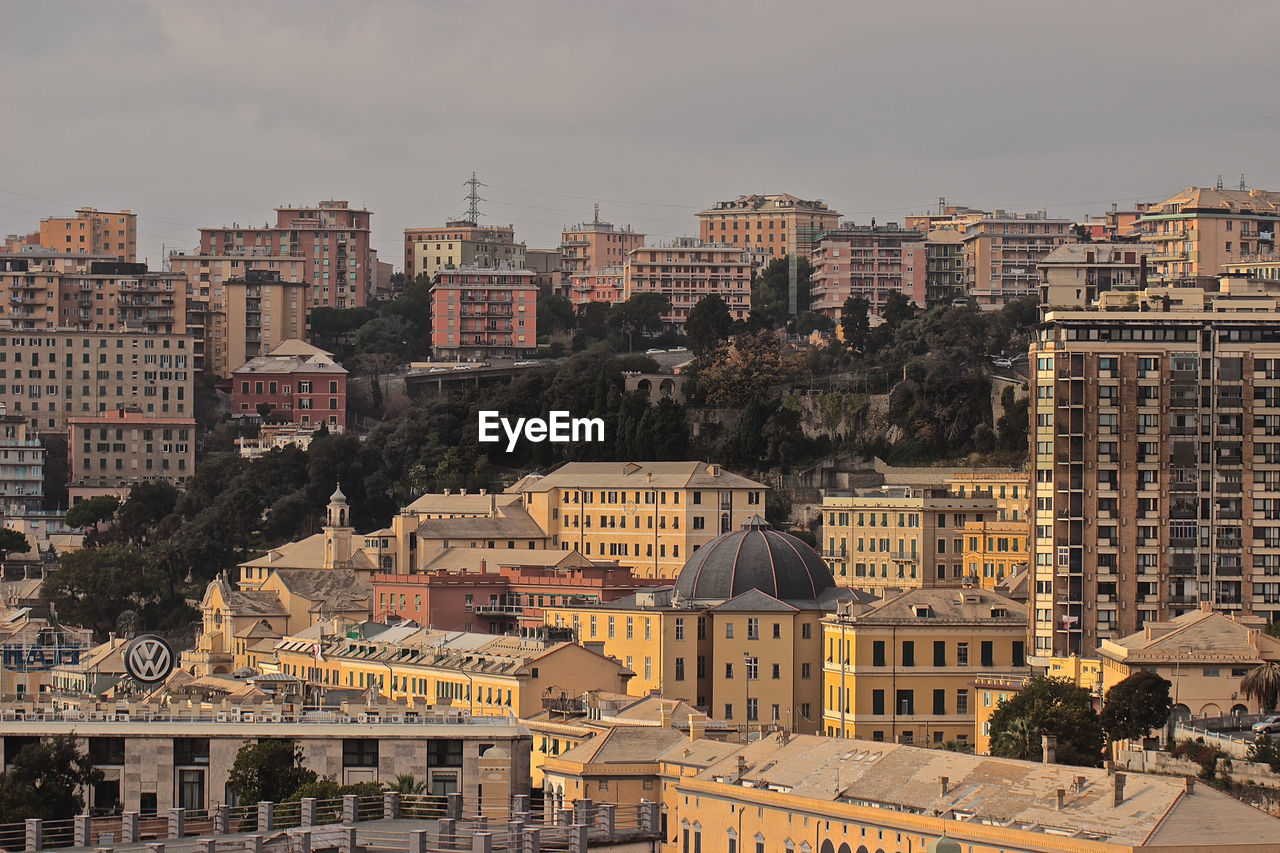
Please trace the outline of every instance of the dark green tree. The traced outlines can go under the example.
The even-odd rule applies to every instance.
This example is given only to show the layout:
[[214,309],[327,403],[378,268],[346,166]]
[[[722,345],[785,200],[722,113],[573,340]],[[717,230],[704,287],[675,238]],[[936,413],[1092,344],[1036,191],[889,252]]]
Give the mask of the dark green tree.
[[614,306],[609,315],[608,324],[611,330],[617,332],[625,342],[629,351],[636,349],[636,336],[653,338],[662,332],[662,317],[670,310],[671,304],[667,296],[657,293],[642,292],[635,293],[624,302]]
[[240,802],[255,803],[263,801],[282,802],[289,800],[303,786],[318,782],[317,774],[303,765],[303,751],[293,740],[270,739],[242,745],[238,751],[227,781],[227,788],[238,797]]
[[685,323],[685,330],[690,348],[697,354],[701,354],[712,349],[728,337],[733,321],[727,305],[719,294],[711,294],[700,299],[690,310]]
[[148,535],[166,518],[174,513],[180,493],[174,485],[164,480],[140,482],[132,487],[128,497],[117,513],[115,525],[123,537],[132,542],[143,543],[148,539]]
[[1144,737],[1153,729],[1160,728],[1167,723],[1172,705],[1170,694],[1171,683],[1154,672],[1140,670],[1111,687],[1107,694],[1100,717],[1100,721],[1110,743],[1122,740],[1134,740]]
[[842,306],[840,322],[841,333],[845,344],[852,349],[860,352],[864,350],[870,328],[869,318],[870,314],[870,304],[863,296],[850,296]]
[[0,560],[4,560],[11,553],[21,554],[30,551],[31,547],[25,535],[17,531],[6,528],[0,528]]
[[1013,385],[1007,385],[1001,394],[1003,412],[996,425],[996,435],[1001,448],[1007,450],[1025,450],[1027,446],[1029,423],[1029,397],[1016,398]]
[[45,581],[43,593],[56,608],[61,618],[68,623],[94,629],[102,634],[114,629],[120,614],[127,610],[137,610],[156,605],[165,599],[169,581],[150,568],[142,551],[130,545],[109,544],[99,548],[88,548],[62,555],[58,566]]
[[555,294],[541,294],[537,301],[537,326],[539,335],[552,335],[557,333],[572,330],[574,323],[574,311],[573,306],[569,299],[561,295]]
[[[1001,703],[991,715],[992,754],[1036,760],[1041,758],[1040,735],[1051,735],[1057,738],[1056,754],[1059,763],[1083,766],[1100,766],[1103,758],[1104,732],[1089,691],[1062,679],[1037,676],[1028,680],[1020,691]],[[1014,740],[1020,745],[1016,750],[1010,745]],[[1021,732],[1021,737],[1010,737]]]
[[112,519],[120,504],[119,498],[114,495],[101,495],[80,501],[68,509],[66,515],[66,523],[73,528],[82,528],[94,525]]
[[391,315],[370,320],[355,333],[355,346],[357,354],[364,356],[375,353],[392,355],[397,363],[408,361],[412,354],[413,343],[416,333],[414,326],[401,315]]
[[[762,271],[753,282],[751,294],[751,324],[757,328],[779,328],[786,325],[791,316],[789,312],[790,266],[790,257],[774,258]],[[800,258],[797,265],[797,291],[796,314],[809,311],[811,266],[807,259]]]
[[578,351],[585,349],[594,342],[605,340],[609,334],[611,306],[605,303],[597,302],[589,302],[579,307],[575,320],[577,332],[574,342],[574,349]]
[[906,321],[914,317],[917,309],[907,296],[900,291],[889,292],[881,312],[881,315],[889,329],[896,329]]
[[85,803],[81,792],[88,786],[102,780],[103,773],[94,767],[88,757],[78,751],[75,735],[58,735],[46,740],[26,745],[17,753],[9,767],[0,777],[0,824],[20,823],[25,819],[68,820],[84,812]]

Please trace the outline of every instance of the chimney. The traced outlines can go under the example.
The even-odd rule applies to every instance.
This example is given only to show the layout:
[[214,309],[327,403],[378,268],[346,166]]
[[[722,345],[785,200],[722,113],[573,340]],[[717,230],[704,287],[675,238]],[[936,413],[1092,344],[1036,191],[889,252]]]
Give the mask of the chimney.
[[940,777],[941,796],[946,796],[948,792],[949,786],[949,777],[945,776]]
[[1189,795],[1194,793],[1195,783],[1195,779],[1192,777],[1185,777],[1185,792]]
[[690,741],[696,741],[702,739],[705,728],[705,717],[699,713],[694,713],[689,715],[688,724]]
[[1043,754],[1042,761],[1046,764],[1056,764],[1056,737],[1049,735],[1042,735],[1042,750]]
[[660,727],[664,729],[670,729],[672,726],[672,708],[664,703],[659,707],[659,717]]
[[745,776],[747,769],[747,763],[744,756],[738,754],[737,761],[737,775],[739,780]]
[[1085,776],[1076,776],[1074,780],[1074,788],[1077,793],[1081,792],[1084,790],[1087,780]]
[[1125,773],[1116,773],[1114,776],[1114,789],[1113,806],[1118,806],[1122,804],[1124,800],[1125,777]]
[[1062,811],[1064,807],[1065,796],[1066,792],[1065,789],[1060,788],[1056,790],[1056,810]]

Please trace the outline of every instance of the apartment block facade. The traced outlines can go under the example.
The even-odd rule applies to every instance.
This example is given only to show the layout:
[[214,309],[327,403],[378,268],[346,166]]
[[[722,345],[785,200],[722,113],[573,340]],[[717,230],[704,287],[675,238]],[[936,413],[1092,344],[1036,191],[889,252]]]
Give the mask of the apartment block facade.
[[1218,294],[1187,288],[1141,291],[1133,306],[1106,293],[1098,310],[1050,311],[1031,349],[1034,533],[1032,543],[1035,599],[1034,630],[1036,655],[1091,655],[1100,642],[1134,633],[1146,623],[1175,617],[1206,603],[1224,612],[1280,618],[1280,345],[1280,293],[1255,282],[1224,280]]
[[[306,266],[302,255],[245,254],[241,255],[211,255],[171,251],[168,261],[170,270],[187,276],[189,298],[207,305],[204,334],[205,371],[222,379],[250,358],[269,350],[283,340],[305,338],[309,287],[306,281]],[[260,306],[268,309],[262,317],[252,318],[246,291],[237,288],[256,278],[261,291]],[[250,323],[254,318],[259,321],[256,343]],[[253,343],[260,344],[255,352]]]
[[370,245],[371,211],[351,208],[347,201],[331,200],[312,206],[276,208],[276,224],[259,227],[234,225],[200,228],[199,256],[222,256],[300,258],[303,264],[302,280],[309,286],[307,298],[308,307],[348,308],[364,305],[374,285],[375,270]]
[[936,746],[950,740],[972,742],[975,708],[973,678],[997,674],[1030,676],[1026,658],[1027,606],[988,590],[974,589],[940,590],[915,589],[857,612],[837,613],[823,620],[824,682],[823,730],[829,736]]
[[507,266],[514,268],[525,268],[526,244],[515,242],[514,225],[498,226],[482,226],[466,220],[450,221],[441,227],[405,228],[405,280],[412,281],[424,273],[432,279],[441,271],[469,266],[488,268]]
[[999,310],[1011,301],[1037,295],[1039,283],[1037,264],[1056,247],[1075,240],[1072,219],[1050,219],[1042,212],[1031,214],[1009,214],[999,210],[970,222],[965,229],[962,250],[968,294],[983,310]]
[[121,330],[86,331],[57,329],[38,331],[0,330],[0,402],[10,415],[23,417],[35,432],[66,433],[68,418],[134,407],[151,416],[192,416],[194,383],[197,370],[196,347],[198,339],[191,335]]
[[1226,265],[1273,254],[1276,250],[1276,233],[1280,225],[1280,192],[1255,189],[1235,190],[1189,187],[1161,202],[1149,205],[1134,225],[1143,243],[1152,247],[1149,280],[1158,283],[1201,277],[1217,277]]
[[946,489],[888,487],[851,496],[828,495],[823,497],[820,542],[825,546],[822,554],[838,583],[885,597],[918,587],[959,586],[964,578],[964,528],[970,522],[994,519],[999,511],[995,500],[987,496],[962,497]]
[[73,491],[80,489],[116,488],[147,480],[166,480],[180,487],[195,473],[195,419],[191,417],[148,417],[137,411],[119,409],[93,416],[74,416],[68,419],[68,485]]
[[42,221],[36,232],[8,237],[0,253],[23,253],[37,251],[85,255],[102,255],[108,259],[124,262],[135,262],[137,252],[137,215],[128,210],[114,211],[102,211],[89,207],[77,209],[74,217],[51,217]]
[[1153,246],[1130,243],[1108,243],[1094,242],[1065,244],[1056,248],[1039,261],[1039,299],[1042,312],[1054,307],[1069,308],[1090,306],[1100,294],[1109,291],[1134,291],[1144,288],[1146,283],[1146,259],[1154,250]]
[[925,248],[926,278],[925,289],[926,297],[925,301],[926,307],[951,304],[954,300],[966,298],[963,250],[963,234],[953,229],[936,229],[928,232]]
[[612,223],[599,221],[598,216],[595,221],[575,225],[562,231],[560,254],[561,270],[567,275],[586,274],[596,270],[623,266],[632,250],[642,247],[645,241],[645,234],[631,230],[631,226],[615,227]]
[[44,494],[44,472],[46,453],[45,448],[24,417],[9,414],[0,406],[0,513],[6,516],[19,515],[41,508]]
[[698,212],[700,240],[711,243],[723,243],[743,249],[762,250],[771,259],[793,255],[808,259],[817,243],[820,234],[837,229],[841,215],[821,200],[806,200],[787,194],[765,195],[753,194],[741,196],[734,200],[717,202],[711,208]]
[[925,307],[928,262],[924,234],[903,229],[892,223],[882,226],[859,226],[845,222],[840,228],[820,235],[811,256],[812,269],[811,310],[838,321],[845,301],[852,296],[861,296],[871,304],[871,314],[880,315],[889,293],[900,292],[918,306]]
[[498,268],[464,267],[440,272],[432,289],[432,346],[435,357],[455,360],[526,356],[535,352],[537,347],[537,301],[539,293],[532,271],[507,267]]
[[672,306],[663,318],[664,328],[677,331],[682,330],[691,308],[704,297],[713,294],[721,295],[734,320],[745,320],[750,310],[750,292],[753,264],[750,256],[741,249],[725,243],[709,243],[688,238],[681,238],[664,245],[645,246],[630,251],[623,272],[623,301],[638,293],[659,293],[668,297]]
[[624,268],[619,266],[569,274],[567,294],[575,309],[592,302],[598,302],[612,305],[623,301],[624,285]]

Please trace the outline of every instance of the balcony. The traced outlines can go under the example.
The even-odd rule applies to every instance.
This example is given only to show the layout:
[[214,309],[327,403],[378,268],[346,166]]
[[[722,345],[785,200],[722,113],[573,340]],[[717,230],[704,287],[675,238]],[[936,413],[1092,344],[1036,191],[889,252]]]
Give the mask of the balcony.
[[523,607],[519,605],[509,604],[478,604],[474,606],[474,613],[481,615],[515,617],[522,616],[525,612]]

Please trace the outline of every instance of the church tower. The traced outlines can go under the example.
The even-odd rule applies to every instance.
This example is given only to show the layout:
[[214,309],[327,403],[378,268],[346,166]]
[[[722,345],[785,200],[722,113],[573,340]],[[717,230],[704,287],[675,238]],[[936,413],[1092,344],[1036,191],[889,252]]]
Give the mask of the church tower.
[[353,554],[352,543],[355,529],[350,526],[350,509],[339,483],[330,499],[326,512],[326,523],[323,529],[325,540],[325,559],[324,568],[329,569],[346,567]]

